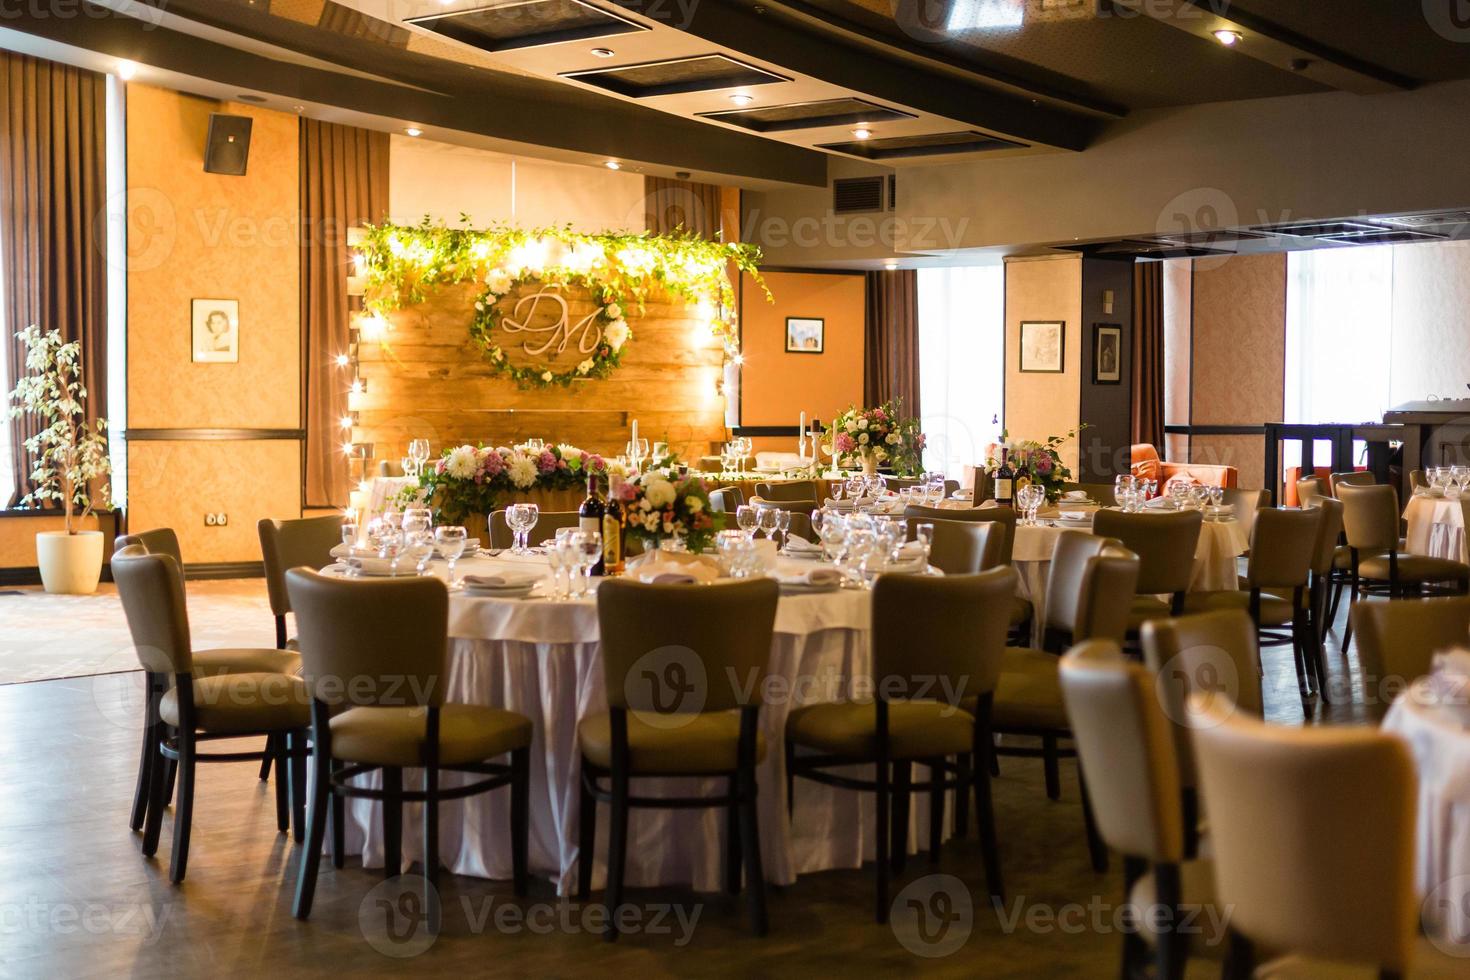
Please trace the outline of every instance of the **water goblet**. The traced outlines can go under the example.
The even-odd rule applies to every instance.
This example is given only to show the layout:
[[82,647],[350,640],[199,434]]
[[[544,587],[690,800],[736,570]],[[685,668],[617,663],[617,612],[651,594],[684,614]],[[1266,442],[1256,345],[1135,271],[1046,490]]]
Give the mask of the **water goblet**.
[[408,447],[408,454],[415,464],[415,475],[422,473],[423,467],[429,458],[431,453],[430,443],[428,439],[417,438],[410,440]]
[[833,480],[830,485],[830,496],[835,501],[839,501],[843,499],[846,486],[845,480]]
[[789,542],[789,532],[792,516],[792,512],[788,510],[777,510],[778,530],[781,540],[781,547],[784,549]]
[[534,550],[529,545],[529,535],[539,521],[539,505],[531,503],[524,503],[520,505],[523,510],[523,525],[521,554],[533,554]]
[[379,534],[378,557],[390,561],[390,575],[396,577],[399,560],[404,550],[404,532],[400,526],[388,525],[386,521]]
[[560,601],[563,597],[562,581],[566,570],[569,553],[565,545],[565,538],[553,538],[546,543],[545,551],[551,575],[551,584],[548,596],[550,601]]
[[754,506],[750,505],[741,505],[736,508],[736,517],[737,525],[741,531],[745,533],[747,537],[753,540],[758,526],[759,517]]
[[466,549],[468,538],[466,529],[461,526],[440,526],[434,532],[436,545],[440,555],[447,562],[447,580],[450,587],[457,586],[455,571],[457,562]]
[[929,522],[924,522],[916,525],[916,540],[920,542],[924,561],[927,567],[933,544],[935,525]]
[[760,507],[758,515],[758,528],[760,532],[765,534],[768,540],[773,539],[779,527],[779,510],[774,507]]
[[597,531],[583,531],[574,539],[581,550],[580,570],[582,574],[582,581],[578,595],[585,596],[591,589],[591,574],[593,569],[602,557],[602,540],[601,533]]
[[419,474],[416,462],[409,456],[400,457],[400,465],[403,475],[408,478],[417,478]]
[[416,528],[411,530],[404,530],[405,545],[404,550],[405,555],[414,563],[416,575],[421,577],[425,575],[427,570],[427,565],[434,551],[434,539],[432,533],[426,528]]

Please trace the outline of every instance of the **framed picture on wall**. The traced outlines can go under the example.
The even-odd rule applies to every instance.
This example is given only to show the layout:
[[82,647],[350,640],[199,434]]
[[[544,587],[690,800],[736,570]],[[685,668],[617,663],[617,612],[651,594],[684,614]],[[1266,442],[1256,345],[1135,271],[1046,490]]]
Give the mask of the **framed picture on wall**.
[[1093,324],[1093,355],[1092,384],[1121,384],[1122,366],[1121,347],[1122,329],[1121,324]]
[[786,317],[786,335],[785,352],[819,354],[824,352],[824,319],[808,317]]
[[239,320],[238,299],[196,299],[191,300],[192,350],[192,361],[198,363],[236,363],[239,359],[238,336]]
[[1064,368],[1065,321],[1021,321],[1020,326],[1020,371],[1028,373],[1062,373]]

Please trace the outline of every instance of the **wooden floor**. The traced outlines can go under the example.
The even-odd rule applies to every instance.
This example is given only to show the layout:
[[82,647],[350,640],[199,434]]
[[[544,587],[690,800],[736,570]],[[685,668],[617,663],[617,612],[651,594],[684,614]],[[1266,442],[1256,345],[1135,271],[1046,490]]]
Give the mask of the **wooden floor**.
[[[398,961],[376,947],[402,952],[405,947],[381,941],[380,876],[354,865],[334,872],[325,861],[313,917],[303,924],[289,915],[298,849],[275,831],[271,793],[248,763],[202,767],[188,879],[180,888],[166,881],[171,819],[165,818],[160,860],[144,860],[127,825],[138,742],[135,674],[114,674],[0,687],[0,977],[232,977],[357,976],[399,969],[425,975],[628,976],[818,976],[832,968],[883,976],[920,969],[939,975],[1006,977],[1096,977],[1115,974],[1120,938],[1107,924],[1121,895],[1120,861],[1108,875],[1094,874],[1086,859],[1074,769],[1066,766],[1060,802],[1045,799],[1038,760],[1006,759],[995,791],[1009,902],[999,917],[984,902],[983,872],[974,838],[954,841],[945,848],[943,869],[975,890],[974,925],[958,950],[938,958],[919,958],[900,941],[899,930],[873,923],[871,874],[854,870],[811,875],[770,895],[771,933],[759,941],[746,934],[742,906],[728,898],[673,890],[635,891],[628,897],[667,931],[630,935],[610,947],[581,925],[584,908],[560,902],[545,882],[537,881],[529,898],[516,902],[507,883],[446,876],[443,886],[445,929],[427,950]],[[1302,720],[1288,650],[1267,651],[1267,677],[1283,680],[1267,693],[1270,716],[1286,724]],[[1364,722],[1372,710],[1360,703],[1326,709],[1330,721]],[[917,859],[895,889],[933,873],[926,860]],[[1347,682],[1346,665],[1334,646],[1329,657],[1337,687]],[[1218,976],[1217,968],[1200,962],[1190,976]],[[688,935],[670,906],[688,921],[698,915]],[[937,948],[904,935],[926,953]]]

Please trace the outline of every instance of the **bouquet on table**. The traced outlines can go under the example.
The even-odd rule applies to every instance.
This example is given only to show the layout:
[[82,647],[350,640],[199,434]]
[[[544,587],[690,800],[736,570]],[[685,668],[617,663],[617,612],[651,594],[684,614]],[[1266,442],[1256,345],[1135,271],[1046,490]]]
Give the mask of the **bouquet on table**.
[[1058,448],[1078,435],[1076,428],[1060,436],[1053,435],[1040,442],[1033,440],[1009,441],[1007,432],[1002,430],[998,442],[988,447],[984,469],[992,478],[1000,466],[1000,450],[1006,449],[1008,462],[1015,475],[1015,489],[1030,484],[1039,485],[1045,490],[1047,502],[1056,502],[1072,475],[1061,459]]
[[416,486],[404,487],[398,501],[427,500],[434,509],[436,522],[462,523],[471,515],[484,515],[493,511],[499,495],[533,489],[564,490],[584,486],[589,472],[601,475],[618,471],[617,464],[596,454],[566,444],[538,446],[522,444],[509,447],[460,446],[446,449],[433,465],[425,467]]
[[825,448],[841,466],[852,467],[859,465],[866,473],[876,472],[879,466],[886,463],[897,477],[917,475],[923,471],[921,459],[926,440],[917,419],[903,416],[901,400],[896,399],[873,408],[861,409],[850,407],[827,426],[824,433]]
[[708,549],[712,544],[721,519],[711,512],[708,491],[702,479],[696,476],[679,476],[677,469],[654,469],[634,475],[621,484],[619,498],[623,506],[626,537],[643,543],[646,548],[657,548],[661,541],[682,539],[690,551],[700,552]]

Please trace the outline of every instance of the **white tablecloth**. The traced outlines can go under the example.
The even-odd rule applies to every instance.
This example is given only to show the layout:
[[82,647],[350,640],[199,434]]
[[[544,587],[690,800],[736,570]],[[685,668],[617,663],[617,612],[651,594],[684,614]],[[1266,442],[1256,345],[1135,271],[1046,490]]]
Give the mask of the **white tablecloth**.
[[[1470,878],[1470,727],[1470,713],[1440,705],[1432,679],[1420,678],[1395,700],[1382,724],[1383,730],[1402,736],[1411,749],[1419,776],[1417,814],[1415,882],[1421,896],[1427,896],[1456,878]],[[1470,928],[1463,914],[1450,915],[1440,922],[1428,921],[1426,926],[1439,928],[1457,943],[1470,943]],[[1445,897],[1461,902],[1466,888],[1452,886],[1453,894]],[[1433,916],[1438,903],[1425,902],[1426,916]],[[1461,701],[1470,692],[1460,691]]]
[[[575,728],[580,717],[606,710],[595,603],[473,598],[455,594],[450,603],[451,660],[447,699],[513,709],[533,720],[529,859],[532,872],[551,877],[563,895],[575,888],[578,864],[578,782],[581,768]],[[870,594],[859,589],[782,597],[778,608],[763,723],[769,754],[759,770],[759,817],[765,875],[771,884],[790,884],[800,873],[835,868],[858,868],[875,853],[873,796],[798,781],[794,821],[787,820],[782,732],[792,707],[843,698],[852,677],[867,677],[872,663],[869,646]],[[687,885],[702,892],[720,889],[724,809],[681,811],[635,809],[630,823],[627,882],[630,886]],[[499,791],[441,805],[441,863],[455,873],[499,879],[510,877],[509,793]],[[368,800],[349,800],[347,851],[362,854],[365,866],[382,866],[381,806]],[[406,805],[403,850],[405,864],[421,856],[420,807]],[[689,795],[701,780],[639,779],[639,794]],[[928,796],[914,796],[911,811],[910,847],[927,846]],[[595,887],[602,887],[608,815],[601,806]],[[461,561],[461,574],[482,574],[507,567],[508,559]],[[705,780],[699,793],[722,792],[723,780]],[[811,568],[811,563],[781,559],[783,569]],[[405,787],[417,785],[418,773],[405,774]],[[541,559],[516,559],[522,568]],[[915,779],[924,779],[925,768],[916,766]],[[374,773],[367,785],[381,783]]]
[[1410,553],[1446,558],[1464,562],[1470,559],[1467,555],[1463,506],[1461,500],[1416,493],[1410,499],[1405,509],[1404,516],[1407,523],[1406,550]]

